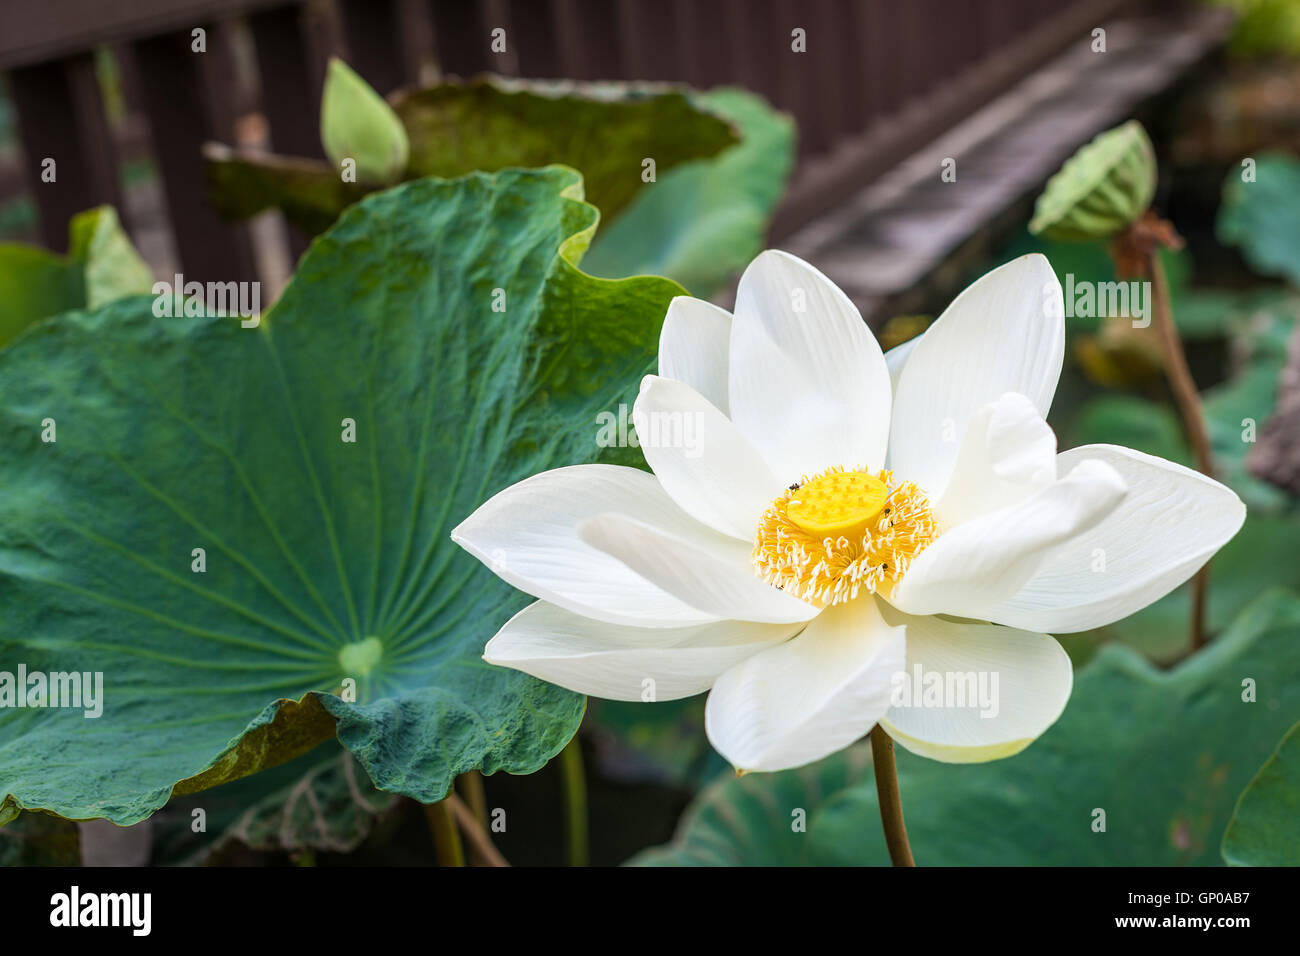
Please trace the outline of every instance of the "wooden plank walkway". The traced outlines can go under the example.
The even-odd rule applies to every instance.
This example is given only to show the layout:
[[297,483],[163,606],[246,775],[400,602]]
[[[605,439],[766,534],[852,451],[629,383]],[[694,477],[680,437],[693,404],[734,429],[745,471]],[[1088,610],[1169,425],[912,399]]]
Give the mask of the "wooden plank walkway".
[[[1231,22],[1216,10],[1204,10],[1178,20],[1125,19],[1098,24],[1106,29],[1106,53],[1094,53],[1087,38],[893,169],[845,203],[775,245],[814,263],[852,297],[873,326],[892,315],[941,306],[966,281],[969,264],[991,252],[1012,230],[1024,227],[1033,200],[1047,179],[1076,148],[1102,130],[1125,120],[1217,47]],[[941,174],[945,159],[955,160],[956,181],[943,182]]]

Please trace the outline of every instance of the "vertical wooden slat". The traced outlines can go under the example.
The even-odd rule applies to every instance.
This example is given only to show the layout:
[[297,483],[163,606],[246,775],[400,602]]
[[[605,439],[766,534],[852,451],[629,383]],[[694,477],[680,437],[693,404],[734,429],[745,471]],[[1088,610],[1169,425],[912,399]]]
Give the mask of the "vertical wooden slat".
[[519,76],[545,78],[555,78],[561,75],[561,54],[557,33],[557,14],[553,0],[508,0],[509,31],[515,43]]
[[613,80],[625,75],[621,61],[617,9],[610,0],[554,0],[557,29],[557,45],[561,69],[564,76],[582,80]]
[[867,7],[863,0],[834,0],[833,8],[836,18],[829,43],[836,44],[838,69],[831,81],[839,87],[835,100],[839,106],[837,121],[838,132],[841,137],[853,135],[864,127],[870,108],[870,91],[865,61],[868,54],[863,41],[867,26]]
[[320,89],[313,84],[307,44],[302,28],[301,9],[294,4],[258,13],[249,17],[259,74],[262,108],[269,125],[270,146],[277,152],[290,155],[324,157],[319,135]]
[[679,79],[681,74],[674,35],[675,26],[672,7],[657,0],[617,0],[620,46],[626,79],[667,81]]
[[[113,204],[124,217],[116,154],[96,76],[92,53],[88,53],[11,71],[10,90],[17,114],[24,157],[23,168],[25,180],[39,210],[42,237],[49,248],[65,252],[68,243],[67,222],[73,214],[102,203]],[[42,162],[48,157],[55,161],[55,182],[42,181]]]
[[[313,83],[314,76],[300,6],[290,5],[251,15],[248,20],[253,37],[259,76],[262,110],[268,122],[270,147],[275,151],[286,155],[324,157],[319,134],[320,88]],[[292,223],[286,223],[291,256],[296,259],[309,246],[309,237]]]
[[439,67],[442,73],[466,77],[496,68],[490,48],[490,28],[504,24],[488,24],[477,0],[431,0],[430,8],[432,17],[435,48]]
[[719,0],[700,2],[696,0],[674,0],[674,9],[677,26],[677,54],[681,78],[686,82],[700,88],[707,88],[735,81],[734,68],[731,61],[732,49],[729,41],[725,5]]
[[778,100],[781,89],[780,79],[782,59],[781,50],[789,51],[788,34],[783,38],[778,35],[772,0],[724,0],[728,34],[732,39],[731,61],[734,67],[734,77],[738,84],[761,94],[774,102]]
[[395,0],[337,0],[341,25],[348,54],[348,63],[383,96],[404,83],[403,57],[399,39],[399,23]]
[[221,108],[221,76],[229,71],[221,62],[221,32],[208,26],[208,53],[191,52],[191,32],[186,30],[138,41],[133,47],[142,82],[141,93],[150,124],[153,146],[162,174],[169,215],[186,278],[198,281],[250,281],[258,278],[246,228],[223,224],[206,202],[205,174],[200,148],[205,139],[235,142],[234,130],[228,126],[228,110]]
[[927,11],[929,4],[923,0],[913,0],[913,3],[896,5],[898,17],[895,22],[898,32],[899,67],[902,81],[901,100],[903,105],[914,102],[926,93],[933,86],[935,64],[927,35]]

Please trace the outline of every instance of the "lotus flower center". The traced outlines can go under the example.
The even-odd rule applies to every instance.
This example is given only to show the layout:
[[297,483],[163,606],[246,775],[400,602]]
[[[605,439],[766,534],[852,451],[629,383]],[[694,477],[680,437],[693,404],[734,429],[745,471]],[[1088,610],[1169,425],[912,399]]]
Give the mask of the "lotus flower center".
[[802,530],[813,536],[842,536],[862,534],[883,509],[889,493],[888,487],[876,477],[861,471],[831,471],[800,485],[786,504],[786,513],[789,519]]
[[758,576],[808,602],[824,606],[853,599],[863,592],[887,594],[914,558],[938,536],[939,530],[926,497],[913,482],[896,482],[891,471],[833,468],[789,486],[771,505],[760,521],[752,558]]

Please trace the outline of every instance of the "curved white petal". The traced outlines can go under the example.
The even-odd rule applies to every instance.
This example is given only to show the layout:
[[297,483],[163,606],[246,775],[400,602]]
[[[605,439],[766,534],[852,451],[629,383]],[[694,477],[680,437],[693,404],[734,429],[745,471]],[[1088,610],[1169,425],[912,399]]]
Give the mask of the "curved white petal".
[[706,733],[713,746],[739,770],[775,771],[805,764],[841,749],[867,733],[889,707],[890,677],[904,665],[903,628],[889,626],[882,617],[876,600],[869,596],[827,608],[792,640],[764,650],[724,673],[715,683],[706,706]]
[[1007,393],[975,414],[967,430],[944,493],[933,509],[942,527],[951,528],[980,515],[1012,505],[1054,482],[1057,476],[1057,445],[1055,435],[1031,402],[1019,393]]
[[765,458],[783,485],[834,465],[881,467],[885,458],[891,402],[889,374],[877,342],[848,297],[814,267],[784,252],[766,251],[751,263],[740,280],[730,342],[730,414],[738,429]]
[[1159,599],[1191,576],[1239,530],[1246,516],[1245,506],[1231,489],[1188,468],[1121,446],[1090,445],[1063,452],[1059,459],[1062,468],[1084,459],[1103,460],[1121,474],[1129,488],[1124,500],[1108,517],[1082,535],[1051,550],[1038,570],[1021,589],[991,610],[988,618],[1010,625],[1058,633],[1086,630],[1117,621]]
[[887,597],[892,605],[910,615],[943,614],[990,620],[989,609],[1018,591],[1033,575],[1050,549],[1088,530],[1112,511],[1125,496],[1125,484],[1115,469],[1100,461],[1086,460],[1077,464],[1067,475],[1018,504],[975,518],[944,532],[910,564]]
[[540,601],[519,612],[488,642],[483,657],[490,663],[515,669],[574,691],[613,700],[642,701],[667,701],[706,691],[721,673],[755,653],[789,638],[801,625],[778,625],[725,621],[687,627],[645,629],[597,622]]
[[924,334],[923,333],[884,352],[884,357],[891,381],[891,390],[896,394],[898,383],[902,370],[916,346]]
[[665,489],[681,508],[696,519],[725,534],[752,543],[762,514],[783,488],[765,462],[722,413],[687,384],[655,376],[645,376],[633,415],[643,455]]
[[895,676],[892,706],[881,723],[890,736],[913,753],[948,763],[976,763],[1010,756],[1023,750],[1059,718],[1071,693],[1073,676],[1070,659],[1056,640],[1048,635],[994,625],[949,621],[935,617],[912,617],[885,609],[886,620],[903,625],[906,633],[906,669]]
[[728,360],[732,318],[730,313],[706,301],[686,296],[678,296],[671,301],[662,326],[659,347],[659,374],[665,378],[677,380],[687,384],[725,414],[728,409]]
[[755,574],[751,561],[752,545],[719,535],[680,538],[621,514],[602,514],[583,522],[578,531],[583,541],[625,563],[633,572],[713,618],[781,623],[805,622],[815,616],[819,609],[765,582]]
[[1045,419],[1057,385],[1064,356],[1063,300],[1059,283],[1048,261],[1039,254],[1026,255],[989,272],[966,288],[922,335],[907,360],[898,381],[890,439],[890,465],[937,500],[945,488],[969,421],[979,409],[1008,391],[1025,395]]
[[688,605],[630,570],[626,565],[579,539],[578,526],[585,520],[601,512],[625,514],[684,538],[715,535],[679,509],[654,476],[634,468],[593,464],[561,468],[537,474],[502,491],[482,505],[452,532],[451,538],[493,570],[503,580],[533,596],[596,620],[646,627],[662,627],[702,623],[719,619]]

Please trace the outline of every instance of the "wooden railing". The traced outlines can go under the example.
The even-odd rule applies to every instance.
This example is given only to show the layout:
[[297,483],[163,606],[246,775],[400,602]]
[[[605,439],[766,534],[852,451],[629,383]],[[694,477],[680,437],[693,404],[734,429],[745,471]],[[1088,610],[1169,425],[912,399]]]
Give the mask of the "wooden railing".
[[[779,237],[839,202],[878,174],[993,97],[1070,42],[1080,41],[1107,18],[1143,5],[1137,0],[58,0],[0,0],[0,61],[19,122],[21,176],[38,209],[42,239],[54,250],[66,246],[66,222],[74,212],[105,201],[122,209],[122,152],[146,150],[159,168],[175,250],[186,275],[199,280],[254,278],[256,270],[247,228],[221,223],[205,202],[201,142],[235,142],[238,117],[259,112],[267,121],[270,145],[280,153],[320,155],[317,122],[323,67],[330,53],[340,53],[382,93],[419,80],[433,62],[445,74],[468,75],[488,71],[521,76],[678,81],[704,87],[732,82],[756,90],[797,117],[800,139],[800,166],[772,230]],[[118,65],[130,120],[113,124],[107,119],[95,52],[107,48]],[[232,34],[247,29],[257,70],[236,70]],[[492,52],[492,30],[506,30],[506,51]],[[806,53],[791,49],[795,29],[805,30]],[[55,182],[42,175],[47,158],[57,161]],[[250,87],[238,78],[255,72],[260,79]],[[204,53],[195,52],[197,30],[202,30]]]

